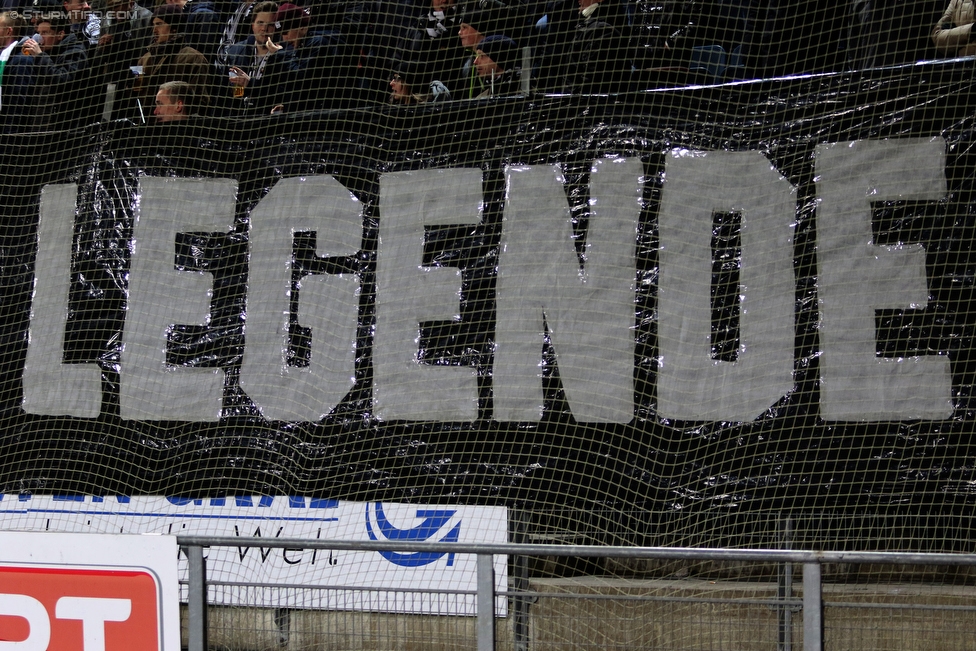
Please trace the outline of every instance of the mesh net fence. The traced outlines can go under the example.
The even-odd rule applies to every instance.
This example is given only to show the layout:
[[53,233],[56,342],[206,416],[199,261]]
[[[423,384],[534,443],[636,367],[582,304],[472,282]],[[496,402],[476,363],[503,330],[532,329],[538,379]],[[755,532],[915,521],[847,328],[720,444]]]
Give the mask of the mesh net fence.
[[[330,499],[507,506],[515,514],[510,539],[609,544],[781,547],[787,544],[825,548],[972,551],[973,225],[971,6],[963,3],[635,2],[330,2],[304,7],[263,2],[88,6],[74,2],[14,7],[0,21],[7,35],[0,87],[1,332],[0,489],[8,495],[296,495]],[[562,562],[556,574],[592,571],[585,563]]]

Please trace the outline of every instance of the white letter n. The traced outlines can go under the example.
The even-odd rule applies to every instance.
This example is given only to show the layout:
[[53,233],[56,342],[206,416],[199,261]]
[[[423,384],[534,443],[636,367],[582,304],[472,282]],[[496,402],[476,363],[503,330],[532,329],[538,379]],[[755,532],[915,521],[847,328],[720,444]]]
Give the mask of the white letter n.
[[542,418],[543,400],[541,360],[546,326],[549,331],[563,387],[573,416],[580,422],[628,423],[633,417],[634,384],[636,239],[640,208],[642,165],[639,159],[600,159],[594,163],[591,174],[591,194],[593,198],[586,243],[585,265],[582,269],[574,244],[571,220],[560,169],[546,166],[518,167],[507,169],[507,196],[498,267],[496,342],[493,375],[494,419],[502,421],[538,421]]

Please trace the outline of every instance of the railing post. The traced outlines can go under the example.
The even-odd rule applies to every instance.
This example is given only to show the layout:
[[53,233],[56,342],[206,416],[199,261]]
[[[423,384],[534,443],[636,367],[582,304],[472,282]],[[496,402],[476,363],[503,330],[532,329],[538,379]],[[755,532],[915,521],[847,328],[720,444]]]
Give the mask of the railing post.
[[189,546],[184,549],[188,559],[188,651],[207,651],[208,644],[207,635],[207,596],[206,561],[203,555],[203,548],[199,546]]
[[[514,555],[511,559],[511,565],[513,574],[512,583],[513,596],[511,600],[511,614],[513,634],[514,651],[529,651],[529,616],[530,600],[521,595],[529,590],[528,567],[529,558],[524,555]],[[521,509],[514,509],[513,514],[513,525],[512,537],[514,542],[521,544],[526,544],[527,512]]]
[[819,562],[806,562],[803,566],[803,651],[823,651],[823,614],[822,597],[821,566]]
[[[778,597],[782,602],[778,607],[779,638],[778,651],[792,651],[793,622],[792,621],[793,607],[789,602],[793,597],[793,562],[784,562],[779,564],[778,583]],[[790,516],[787,515],[780,520],[780,548],[788,550],[792,548],[792,522]]]
[[477,651],[495,651],[494,615],[495,605],[493,558],[491,554],[477,554],[477,598]]

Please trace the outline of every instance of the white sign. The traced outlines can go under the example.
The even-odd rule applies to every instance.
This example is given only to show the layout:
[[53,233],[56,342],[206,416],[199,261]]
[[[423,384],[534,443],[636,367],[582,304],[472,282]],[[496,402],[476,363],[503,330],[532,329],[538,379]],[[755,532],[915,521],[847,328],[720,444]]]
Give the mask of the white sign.
[[[476,556],[465,554],[398,553],[273,548],[261,545],[262,539],[293,538],[320,540],[351,540],[507,543],[507,508],[355,502],[297,497],[244,496],[201,499],[165,497],[2,495],[0,499],[0,528],[39,531],[185,534],[240,537],[241,545],[206,549],[208,578],[218,604],[475,615]],[[494,558],[496,589],[503,592],[507,585],[507,559],[501,555]],[[246,589],[227,584],[271,584],[295,587],[278,591]],[[496,613],[505,616],[507,600],[496,600]],[[187,561],[180,555],[180,578],[187,577]]]
[[179,651],[181,647],[177,566],[177,544],[174,536],[0,532],[0,616],[5,617],[0,648],[24,651],[55,649],[59,651]]

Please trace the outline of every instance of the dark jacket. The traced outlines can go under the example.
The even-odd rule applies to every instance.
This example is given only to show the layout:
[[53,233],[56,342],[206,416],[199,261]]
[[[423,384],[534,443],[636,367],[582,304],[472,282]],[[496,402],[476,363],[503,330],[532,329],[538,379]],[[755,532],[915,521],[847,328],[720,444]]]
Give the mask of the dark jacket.
[[95,50],[92,65],[95,66],[96,74],[102,75],[105,82],[120,84],[131,84],[132,73],[130,68],[151,42],[152,34],[151,26],[152,12],[134,3],[131,19],[122,21],[114,21],[104,20],[101,27],[101,34],[111,36],[107,43],[98,46]]
[[35,63],[32,57],[21,54],[11,54],[5,65],[0,83],[0,133],[8,134],[36,130],[36,119],[35,96],[37,89],[35,82]]
[[135,95],[142,102],[143,111],[150,110],[154,106],[156,92],[161,84],[172,81],[186,81],[193,87],[197,95],[198,106],[205,107],[209,105],[212,78],[210,67],[206,59],[200,52],[186,44],[182,37],[178,35],[161,44],[153,43],[138,61],[143,70],[135,85]]
[[222,66],[222,72],[226,73],[230,67],[238,67],[251,75],[256,71],[255,67],[256,61],[256,37],[252,34],[244,40],[234,44],[228,48],[226,58],[226,66]]
[[185,31],[187,44],[197,50],[206,57],[208,61],[215,61],[217,53],[225,26],[215,8],[214,3],[208,0],[190,0],[184,7],[184,18],[186,25]]
[[255,110],[260,114],[267,114],[273,106],[280,104],[289,112],[329,108],[340,108],[346,106],[352,90],[355,60],[340,35],[335,32],[326,32],[304,39],[297,49],[286,44],[284,48],[270,57],[266,64],[262,78],[253,91]]
[[[253,99],[260,86],[263,72],[272,56],[270,55],[264,59],[264,63],[259,70],[256,47],[256,39],[252,33],[248,38],[233,45],[226,51],[224,64],[218,64],[218,79],[215,92],[215,97],[212,101],[216,114],[228,117],[240,117],[250,112],[253,108]],[[237,67],[249,74],[250,80],[241,97],[234,96],[235,87],[230,84],[228,75],[230,67]]]
[[50,54],[42,53],[34,57],[35,73],[38,86],[36,93],[40,127],[53,129],[73,128],[94,120],[97,113],[97,100],[102,94],[103,89],[91,83],[87,41],[78,31],[66,35]]
[[38,75],[39,73],[47,84],[71,84],[81,80],[88,65],[88,46],[78,33],[69,33],[64,37],[59,45],[55,47],[50,55],[43,52],[35,57]]
[[494,80],[484,79],[482,81],[484,91],[475,99],[480,99],[505,96],[518,94],[522,92],[521,83],[521,70],[517,68],[510,68],[494,78]]
[[428,10],[411,26],[404,29],[396,50],[392,64],[394,70],[406,67],[418,71],[416,83],[426,85],[435,80],[440,81],[447,86],[454,97],[466,97],[464,90],[465,80],[461,79],[461,69],[466,53],[462,47],[458,35],[460,23],[453,7],[448,8],[443,19],[435,20],[429,9],[428,3]]
[[630,81],[633,61],[630,50],[626,17],[619,8],[619,0],[606,0],[587,18],[583,18],[577,27],[567,57],[563,82],[563,92],[572,93],[595,94],[620,92],[626,89]]
[[578,4],[576,0],[550,0],[546,7],[545,20],[537,23],[537,32],[534,39],[536,43],[533,54],[533,75],[534,87],[543,92],[561,92],[564,84],[565,66],[566,58],[569,53],[579,18]]

